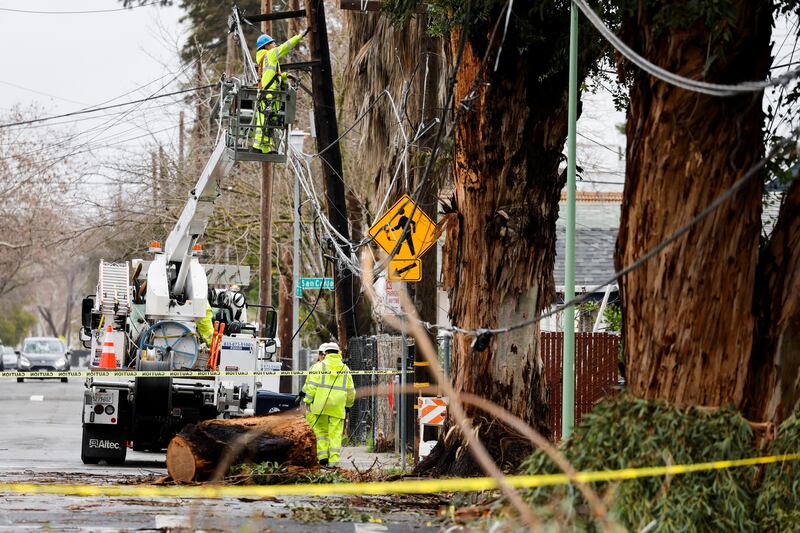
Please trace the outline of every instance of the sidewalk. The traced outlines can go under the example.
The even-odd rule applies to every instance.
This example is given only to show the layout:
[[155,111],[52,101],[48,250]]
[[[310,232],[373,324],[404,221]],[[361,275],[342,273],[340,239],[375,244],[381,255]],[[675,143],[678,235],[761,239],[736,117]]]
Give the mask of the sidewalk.
[[[401,464],[399,454],[391,453],[376,453],[368,452],[366,446],[344,446],[339,463],[340,468],[353,469],[353,463],[357,469],[361,471],[367,470],[374,464],[376,469],[400,468]],[[409,457],[408,466],[409,469],[412,465]]]

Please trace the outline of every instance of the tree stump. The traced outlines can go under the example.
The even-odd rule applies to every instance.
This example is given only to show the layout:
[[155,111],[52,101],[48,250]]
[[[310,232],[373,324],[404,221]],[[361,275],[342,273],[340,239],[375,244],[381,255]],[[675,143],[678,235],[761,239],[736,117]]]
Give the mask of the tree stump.
[[277,413],[272,415],[220,420],[210,420],[187,426],[171,440],[167,450],[166,459],[168,472],[172,479],[178,482],[204,481],[212,478],[221,462],[225,462],[224,472],[232,465],[248,462],[256,463],[269,461],[292,466],[312,468],[317,465],[315,435],[303,416],[298,413]]

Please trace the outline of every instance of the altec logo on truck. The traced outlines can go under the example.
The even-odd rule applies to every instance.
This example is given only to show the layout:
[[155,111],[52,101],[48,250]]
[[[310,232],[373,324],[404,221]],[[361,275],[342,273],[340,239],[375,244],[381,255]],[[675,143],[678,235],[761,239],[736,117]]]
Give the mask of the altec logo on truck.
[[89,442],[89,448],[115,449],[120,450],[120,443],[108,440],[90,439]]

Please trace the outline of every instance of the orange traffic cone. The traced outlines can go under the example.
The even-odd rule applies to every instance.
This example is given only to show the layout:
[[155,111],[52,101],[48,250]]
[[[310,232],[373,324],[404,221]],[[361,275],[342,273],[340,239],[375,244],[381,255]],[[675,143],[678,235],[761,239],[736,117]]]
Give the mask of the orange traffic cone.
[[108,325],[106,330],[99,364],[99,368],[106,369],[116,368],[117,364],[113,340],[111,335],[113,332],[112,326]]

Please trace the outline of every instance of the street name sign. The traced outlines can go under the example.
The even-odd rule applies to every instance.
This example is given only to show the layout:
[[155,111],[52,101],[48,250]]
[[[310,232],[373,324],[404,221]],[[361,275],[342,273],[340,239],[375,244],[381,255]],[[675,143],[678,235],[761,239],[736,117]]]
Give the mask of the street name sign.
[[333,290],[334,288],[333,278],[329,277],[311,277],[307,278],[299,278],[296,293],[297,297],[301,297],[303,289],[316,289]]

